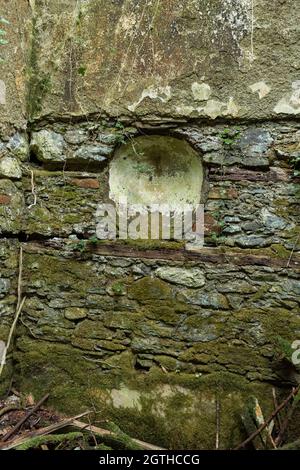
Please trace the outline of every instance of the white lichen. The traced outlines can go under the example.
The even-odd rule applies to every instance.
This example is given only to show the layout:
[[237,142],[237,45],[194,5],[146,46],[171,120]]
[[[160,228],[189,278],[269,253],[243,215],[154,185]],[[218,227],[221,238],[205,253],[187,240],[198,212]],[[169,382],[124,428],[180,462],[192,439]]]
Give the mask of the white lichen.
[[211,94],[211,89],[209,85],[205,83],[199,84],[198,82],[194,82],[191,86],[191,88],[193,95],[194,99],[198,101],[204,101],[208,100]]
[[258,92],[259,99],[261,99],[268,95],[270,93],[271,89],[264,81],[259,81],[249,86],[250,90],[254,93]]
[[287,94],[280,99],[276,105],[273,111],[277,114],[290,114],[295,115],[300,114],[300,80],[298,80],[292,83],[292,92]]
[[143,90],[141,95],[139,99],[135,102],[132,104],[128,106],[128,109],[133,112],[135,111],[138,106],[142,103],[144,99],[148,98],[153,99],[151,100],[157,99],[164,103],[165,103],[170,100],[172,94],[170,85],[164,86],[158,86],[152,85],[147,88]]

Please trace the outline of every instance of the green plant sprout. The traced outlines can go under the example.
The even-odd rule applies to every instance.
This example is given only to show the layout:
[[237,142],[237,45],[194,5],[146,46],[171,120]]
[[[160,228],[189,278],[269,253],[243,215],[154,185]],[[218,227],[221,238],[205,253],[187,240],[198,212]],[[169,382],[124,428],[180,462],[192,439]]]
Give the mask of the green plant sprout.
[[240,129],[238,128],[228,129],[230,128],[225,128],[220,134],[220,136],[224,144],[228,146],[232,146],[235,142],[238,137],[239,137],[240,133]]

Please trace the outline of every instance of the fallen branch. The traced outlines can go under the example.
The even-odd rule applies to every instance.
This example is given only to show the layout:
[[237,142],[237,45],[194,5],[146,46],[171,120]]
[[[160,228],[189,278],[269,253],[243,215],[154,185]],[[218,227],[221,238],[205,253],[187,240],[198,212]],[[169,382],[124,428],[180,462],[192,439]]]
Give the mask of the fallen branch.
[[[276,410],[278,406],[277,396],[276,394],[276,390],[274,386],[272,389],[273,402],[274,406],[274,410]],[[276,417],[277,425],[278,423],[279,430],[281,430],[282,425],[281,418],[280,414],[278,413]]]
[[46,435],[34,437],[28,440],[24,443],[16,447],[16,450],[22,450],[37,449],[40,447],[42,447],[42,450],[50,450],[43,447],[43,446],[52,445],[60,445],[66,443],[69,445],[75,442],[83,437],[83,434],[80,432],[74,432],[70,433],[62,434]]
[[63,420],[59,422],[48,426],[25,434],[15,439],[9,441],[0,445],[0,450],[9,450],[17,447],[24,444],[29,440],[35,437],[42,436],[46,435],[68,426],[72,425],[73,421],[85,416],[91,412],[87,411],[76,416],[69,418]]
[[[115,432],[84,423],[75,419],[72,424],[72,426],[82,430],[87,430],[95,434],[103,437],[104,436],[115,438],[118,436]],[[131,438],[132,441],[143,449],[148,450],[166,450],[162,448],[143,441],[133,438]]]
[[286,432],[291,419],[296,408],[298,404],[298,402],[296,399],[292,404],[283,422],[279,433],[275,440],[276,445],[279,446],[282,444],[284,438],[285,432]]
[[0,377],[1,377],[6,360],[7,353],[9,349],[11,340],[19,317],[25,302],[26,298],[27,297],[24,297],[21,302],[16,311],[15,317],[10,330],[6,346],[3,353],[0,366]]
[[21,303],[22,299],[22,281],[23,263],[23,250],[22,246],[20,246],[19,257],[19,270],[18,277],[17,296],[17,309],[18,309]]
[[27,412],[25,416],[14,426],[12,430],[7,433],[2,439],[3,442],[5,442],[20,429],[22,425],[26,422],[29,417],[33,415],[48,398],[50,394],[46,394],[29,412]]
[[238,450],[244,447],[249,443],[257,436],[271,423],[281,410],[285,408],[291,399],[298,393],[300,389],[300,384],[297,388],[293,389],[289,396],[284,400],[264,423],[254,432],[244,441],[236,447],[235,446],[234,450]]
[[[276,449],[276,446],[272,436],[272,432],[274,424],[274,423],[275,422],[271,421],[270,425],[266,426],[265,430],[266,432],[261,432],[262,441],[265,447],[267,446],[268,440],[269,440],[273,448]],[[266,422],[265,421],[262,410],[257,399],[255,399],[254,406],[254,419],[257,427],[258,426],[262,425]]]
[[9,349],[12,336],[20,314],[22,310],[26,297],[23,298],[23,300],[21,299],[22,293],[22,281],[23,259],[23,251],[22,246],[20,246],[19,257],[19,271],[18,275],[17,296],[17,303],[15,317],[9,333],[8,339],[6,344],[1,358],[0,369],[0,377],[1,377],[6,360],[7,353]]
[[[252,435],[257,429],[257,426],[253,418],[253,413],[250,408],[251,407],[247,406],[241,416],[242,421],[246,430],[248,436]],[[253,439],[252,444],[255,450],[260,450],[265,449],[265,445],[263,439],[261,435],[257,436]]]
[[1,417],[6,414],[10,412],[15,410],[19,410],[20,408],[19,406],[15,405],[10,405],[5,407],[0,410],[0,417]]

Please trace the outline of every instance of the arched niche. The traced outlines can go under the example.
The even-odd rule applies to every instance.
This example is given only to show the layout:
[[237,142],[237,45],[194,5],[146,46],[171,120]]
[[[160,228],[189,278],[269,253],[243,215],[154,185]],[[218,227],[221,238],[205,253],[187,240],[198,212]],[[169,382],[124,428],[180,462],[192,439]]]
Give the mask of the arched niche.
[[203,180],[203,170],[201,161],[196,151],[185,141],[174,137],[157,135],[149,136],[141,136],[130,140],[118,148],[110,164],[109,184],[110,188],[110,199],[117,203],[122,198],[126,197],[128,203],[148,205],[153,204],[167,204],[177,208],[185,204],[195,205],[200,202]]

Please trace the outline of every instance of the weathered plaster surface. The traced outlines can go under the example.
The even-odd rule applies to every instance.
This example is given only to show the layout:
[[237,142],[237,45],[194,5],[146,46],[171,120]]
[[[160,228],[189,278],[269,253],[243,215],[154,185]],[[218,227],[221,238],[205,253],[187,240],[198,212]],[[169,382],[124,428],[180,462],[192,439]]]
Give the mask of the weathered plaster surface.
[[[299,57],[297,44],[299,40],[299,11],[294,1],[253,0],[204,0],[200,5],[198,1],[157,0],[108,2],[104,0],[69,1],[63,3],[58,0],[38,0],[31,3],[31,10],[26,1],[18,2],[17,12],[22,21],[8,12],[13,22],[10,60],[17,60],[16,77],[0,76],[8,88],[8,114],[11,104],[10,96],[21,102],[13,112],[24,111],[24,62],[29,65],[35,78],[32,82],[29,110],[32,116],[79,115],[84,116],[93,113],[108,113],[116,116],[125,115],[152,116],[158,113],[162,116],[195,117],[257,118],[298,114],[295,91],[290,91],[292,86],[299,78]],[[30,61],[27,44],[30,37],[33,48]],[[26,21],[31,14],[31,25]]]
[[293,82],[291,87],[292,91],[284,96],[277,104],[274,109],[274,111],[278,114],[285,114],[296,115],[300,113],[300,80],[296,80],[298,81]]
[[30,35],[32,18],[29,3],[25,0],[11,0],[8,2],[4,0],[0,0],[0,16],[5,18],[10,24],[0,25],[7,33],[5,37],[9,44],[0,47],[0,56],[2,59],[0,62],[0,133],[6,131],[13,126],[21,128],[26,126],[27,115],[26,106],[27,85],[28,73],[28,63],[30,56]]

